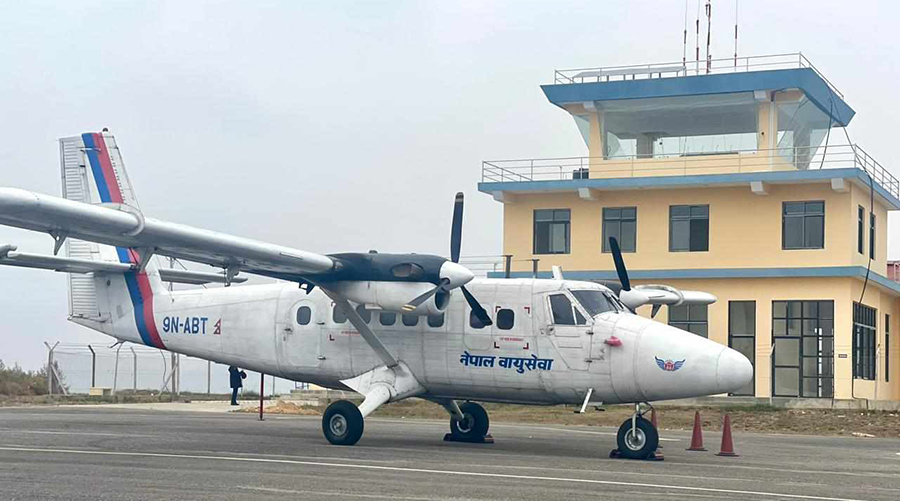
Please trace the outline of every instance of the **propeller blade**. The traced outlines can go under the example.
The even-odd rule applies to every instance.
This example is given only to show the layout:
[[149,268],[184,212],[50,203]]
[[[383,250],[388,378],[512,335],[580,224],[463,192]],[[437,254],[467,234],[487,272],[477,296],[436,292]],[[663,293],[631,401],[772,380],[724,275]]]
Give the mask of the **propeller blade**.
[[609,241],[610,247],[613,257],[619,280],[622,285],[622,290],[627,291],[631,289],[630,282],[620,248],[616,238],[610,236]]
[[458,192],[455,198],[452,222],[451,231],[451,242],[450,246],[451,262],[458,263],[460,255],[462,231],[462,226],[463,222],[462,218],[463,214],[464,195],[462,192]]
[[465,286],[459,287],[472,310],[484,326],[491,326],[493,322],[488,314],[473,295],[467,290]]
[[445,278],[435,287],[417,297],[410,301],[402,307],[403,310],[409,312],[413,311],[420,305],[437,293],[441,288],[448,284],[451,281]]

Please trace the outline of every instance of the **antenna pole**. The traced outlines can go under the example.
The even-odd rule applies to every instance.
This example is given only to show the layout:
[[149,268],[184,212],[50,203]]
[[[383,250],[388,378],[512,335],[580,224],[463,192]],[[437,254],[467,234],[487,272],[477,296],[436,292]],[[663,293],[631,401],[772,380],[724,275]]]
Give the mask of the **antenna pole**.
[[683,45],[683,65],[686,69],[686,58],[687,42],[688,20],[688,0],[685,0],[685,8],[684,12],[685,18],[684,22]]
[[695,39],[695,52],[696,50],[695,59],[695,70],[696,74],[699,74],[699,62],[700,52],[699,47],[700,25],[700,10],[701,0],[697,0],[696,34]]
[[711,0],[707,0],[705,7],[707,19],[707,33],[706,56],[706,73],[709,74],[711,69],[711,56],[710,52],[711,34]]
[[734,37],[734,67],[737,68],[738,48],[738,0],[735,0],[735,14]]

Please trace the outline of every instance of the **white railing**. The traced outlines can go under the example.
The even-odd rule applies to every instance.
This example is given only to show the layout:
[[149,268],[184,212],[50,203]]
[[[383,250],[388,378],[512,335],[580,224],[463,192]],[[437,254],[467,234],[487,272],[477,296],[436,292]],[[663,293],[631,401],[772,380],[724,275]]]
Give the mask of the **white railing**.
[[623,80],[634,80],[691,76],[783,69],[809,68],[816,72],[828,85],[833,91],[843,99],[843,95],[837,89],[801,52],[791,53],[716,59],[700,61],[685,61],[602,67],[566,69],[554,70],[553,84],[569,84]]
[[625,156],[619,157],[563,157],[557,158],[484,161],[482,167],[482,182],[519,182],[586,179],[590,177],[595,179],[663,176],[678,176],[760,172],[796,169],[809,170],[841,168],[857,168],[869,174],[873,180],[895,197],[900,198],[900,181],[857,145],[853,144],[813,147],[800,147],[769,150],[739,150],[725,152],[658,157]]

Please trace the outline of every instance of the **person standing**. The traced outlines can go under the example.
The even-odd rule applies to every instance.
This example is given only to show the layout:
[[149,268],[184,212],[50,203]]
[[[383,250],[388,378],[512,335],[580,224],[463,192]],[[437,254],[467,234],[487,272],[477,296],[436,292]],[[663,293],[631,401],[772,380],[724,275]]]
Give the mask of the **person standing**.
[[231,405],[239,405],[237,401],[237,397],[238,391],[242,386],[242,379],[245,379],[247,376],[246,372],[239,369],[235,366],[230,366],[228,370],[230,375],[230,384],[232,391]]

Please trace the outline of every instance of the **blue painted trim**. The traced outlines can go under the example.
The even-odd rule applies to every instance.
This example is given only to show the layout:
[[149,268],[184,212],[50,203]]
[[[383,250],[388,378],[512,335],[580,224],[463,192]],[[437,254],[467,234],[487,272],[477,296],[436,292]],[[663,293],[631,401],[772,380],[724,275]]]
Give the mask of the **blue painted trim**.
[[[574,191],[580,188],[588,188],[603,190],[661,188],[685,188],[727,184],[735,185],[748,184],[753,181],[776,183],[786,183],[804,181],[818,181],[838,178],[859,180],[867,188],[870,180],[864,170],[853,168],[842,168],[840,169],[828,169],[776,171],[745,173],[643,177],[633,178],[606,178],[536,181],[482,182],[478,184],[479,191],[489,194],[502,191],[521,192],[532,192]],[[875,181],[875,191],[890,204],[894,210],[900,210],[900,200]]]
[[[831,267],[760,268],[723,268],[701,269],[628,270],[629,278],[637,280],[715,279],[762,278],[819,278],[850,277],[864,279],[866,274],[866,266],[835,266]],[[599,270],[571,271],[565,270],[564,274],[567,279],[578,280],[617,280],[616,270]],[[874,272],[870,272],[869,280],[900,295],[900,284]],[[511,272],[511,278],[532,278],[532,272]],[[504,278],[504,272],[488,272],[488,278]],[[538,272],[538,278],[552,278],[551,272]]]
[[577,102],[688,96],[746,92],[757,90],[776,90],[798,88],[826,115],[831,115],[836,125],[848,125],[856,112],[841,99],[815,71],[809,68],[789,69],[651,79],[569,84],[542,85],[541,88],[550,102],[560,107],[564,104]]

